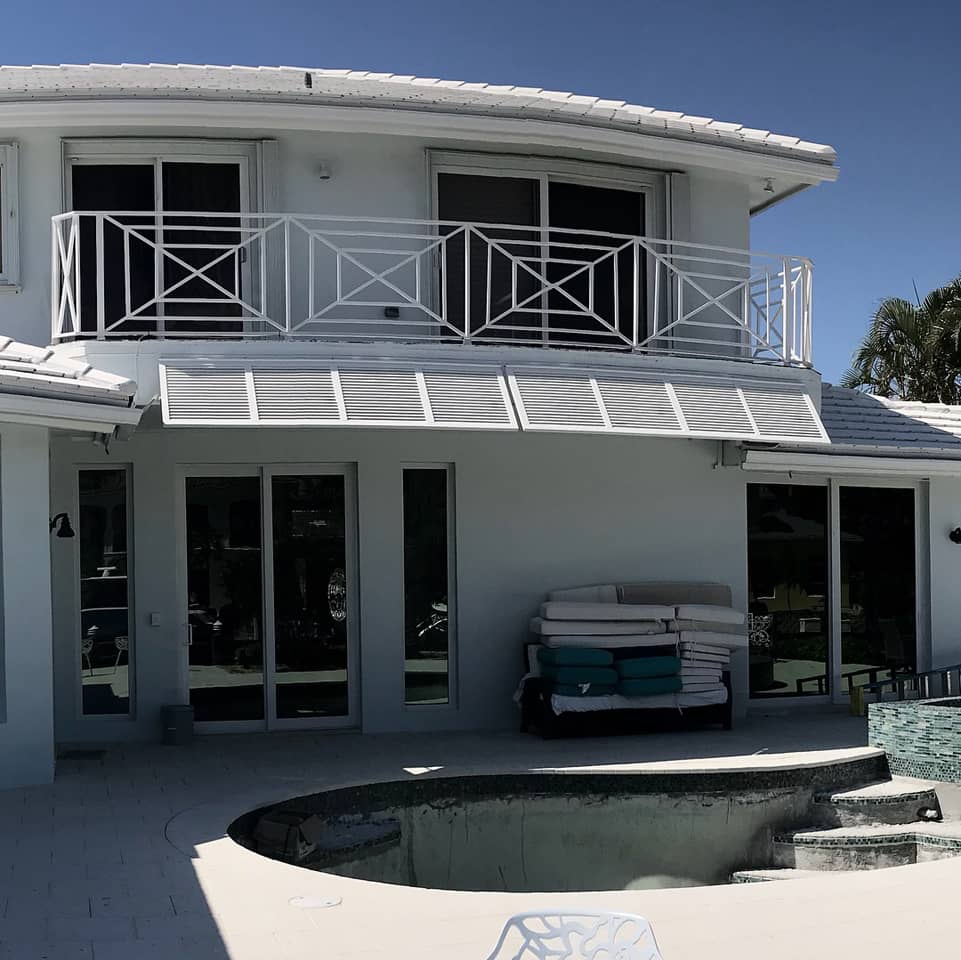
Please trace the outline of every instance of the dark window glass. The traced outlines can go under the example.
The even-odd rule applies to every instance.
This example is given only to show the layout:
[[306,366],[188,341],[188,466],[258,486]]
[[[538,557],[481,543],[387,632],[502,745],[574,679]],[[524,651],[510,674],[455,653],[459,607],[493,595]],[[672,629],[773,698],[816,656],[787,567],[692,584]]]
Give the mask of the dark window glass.
[[846,684],[858,685],[891,676],[895,672],[914,671],[916,664],[915,530],[914,491],[909,489],[843,487],[839,488],[841,641],[842,677]]
[[828,491],[824,486],[749,484],[747,490],[748,538],[750,692],[752,697],[816,695],[829,693],[830,660],[828,655],[829,605],[827,596],[828,574]]
[[449,701],[449,613],[448,609],[450,550],[448,526],[448,470],[441,468],[417,468],[403,470],[405,624],[405,702],[410,703],[445,703]]
[[260,720],[264,717],[260,484],[259,477],[187,477],[186,496],[189,647],[189,693],[197,721]]
[[127,538],[127,477],[125,469],[111,470],[80,470],[79,475],[79,502],[78,533],[80,557],[80,594],[81,616],[80,656],[82,691],[82,711],[84,715],[127,714],[130,710],[131,656]]
[[349,712],[348,679],[349,663],[345,480],[341,475],[275,476],[272,481],[275,647],[276,716],[281,719],[333,716],[344,716]]

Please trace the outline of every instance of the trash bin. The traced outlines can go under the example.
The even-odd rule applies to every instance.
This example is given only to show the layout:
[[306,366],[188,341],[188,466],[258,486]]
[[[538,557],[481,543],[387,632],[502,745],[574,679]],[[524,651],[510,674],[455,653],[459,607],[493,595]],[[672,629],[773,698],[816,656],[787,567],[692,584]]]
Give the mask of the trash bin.
[[193,732],[193,707],[189,705],[167,705],[161,708],[162,736],[162,743],[166,745],[182,745],[191,741]]

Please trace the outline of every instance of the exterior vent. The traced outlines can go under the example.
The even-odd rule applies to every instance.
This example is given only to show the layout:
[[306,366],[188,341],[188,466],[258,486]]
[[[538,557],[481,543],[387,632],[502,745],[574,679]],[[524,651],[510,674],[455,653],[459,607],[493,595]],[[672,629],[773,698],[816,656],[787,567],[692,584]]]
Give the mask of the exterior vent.
[[773,442],[828,444],[829,440],[810,397],[799,384],[742,387],[732,378],[683,376],[657,378],[646,372],[632,376],[630,371],[603,369],[508,367],[508,380],[523,429],[532,431],[610,433]]
[[160,364],[163,423],[178,426],[258,425],[281,426],[388,426],[516,430],[517,426],[502,368],[492,365],[457,366],[383,362],[237,361],[225,359],[221,361],[183,362],[164,361]]

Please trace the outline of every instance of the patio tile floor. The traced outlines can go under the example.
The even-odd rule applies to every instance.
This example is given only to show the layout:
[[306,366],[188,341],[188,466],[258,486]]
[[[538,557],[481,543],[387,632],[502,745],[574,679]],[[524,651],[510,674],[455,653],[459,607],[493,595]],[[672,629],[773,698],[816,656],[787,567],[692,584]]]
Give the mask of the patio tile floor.
[[[631,737],[543,742],[516,734],[381,735],[296,733],[198,738],[185,748],[130,743],[60,761],[54,784],[0,793],[0,960],[201,960],[371,960],[440,957],[450,960],[486,957],[505,919],[515,911],[560,903],[636,911],[650,917],[667,960],[733,956],[750,959],[868,956],[873,960],[919,953],[928,958],[957,956],[947,917],[955,916],[948,889],[961,883],[961,860],[798,882],[666,890],[562,895],[472,894],[391,887],[306,871],[257,856],[226,839],[224,829],[233,817],[263,803],[356,781],[426,775],[433,767],[447,773],[598,767],[626,770],[739,768],[809,762],[864,747],[864,721],[836,711],[755,714],[732,732],[711,731]],[[329,909],[297,909],[289,902],[297,896],[330,896],[342,896],[342,905]],[[897,922],[880,925],[888,898],[897,908]]]

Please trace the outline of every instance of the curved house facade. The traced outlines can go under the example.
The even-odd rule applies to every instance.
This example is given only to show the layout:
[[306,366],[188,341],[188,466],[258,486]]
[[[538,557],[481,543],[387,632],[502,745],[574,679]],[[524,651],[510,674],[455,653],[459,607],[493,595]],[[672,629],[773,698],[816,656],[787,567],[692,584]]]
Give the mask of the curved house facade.
[[162,706],[190,703],[201,732],[327,727],[378,731],[509,728],[529,620],[547,591],[580,584],[656,580],[725,582],[749,618],[749,647],[731,665],[735,715],[772,700],[792,706],[846,699],[850,686],[900,670],[957,661],[955,592],[944,588],[958,559],[947,534],[961,474],[959,411],[885,402],[822,386],[812,351],[814,268],[802,251],[786,255],[751,250],[751,216],[838,175],[832,148],[732,123],[559,92],[345,71],[154,65],[0,68],[0,507],[3,584],[0,756],[3,785],[50,780],[58,745],[157,739]]

